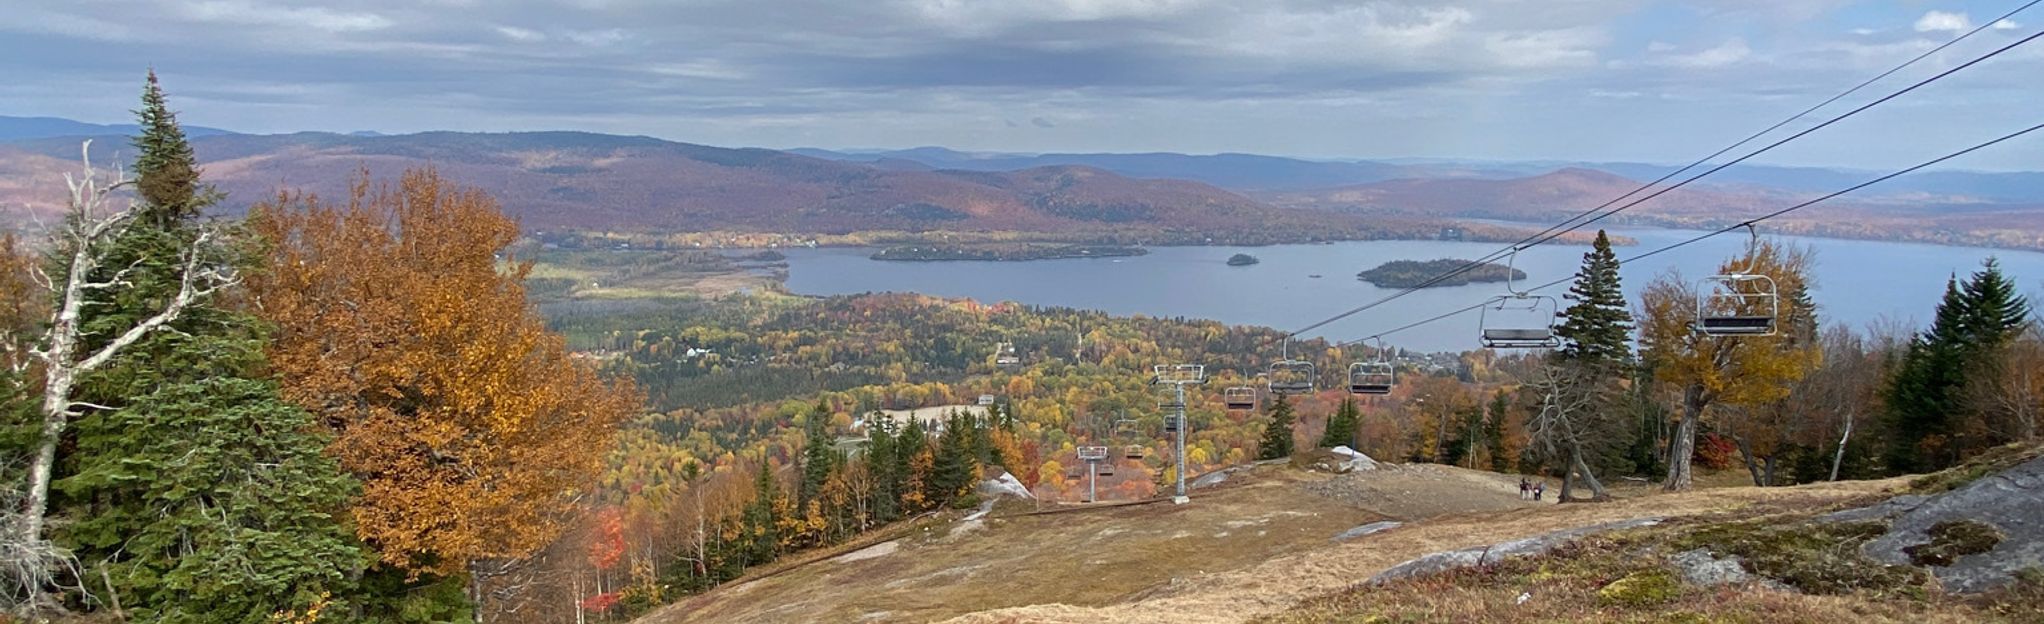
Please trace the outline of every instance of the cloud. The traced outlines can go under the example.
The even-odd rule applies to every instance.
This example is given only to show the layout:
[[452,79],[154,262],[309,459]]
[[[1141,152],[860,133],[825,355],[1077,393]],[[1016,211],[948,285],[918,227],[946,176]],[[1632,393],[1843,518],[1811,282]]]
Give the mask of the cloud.
[[1914,23],[1914,29],[1918,32],[1955,32],[1964,31],[1972,27],[1969,16],[1964,13],[1956,13],[1933,10],[1926,13]]
[[1040,116],[1029,119],[1031,124],[1039,128],[1052,128],[1056,126],[1056,124]]
[[1997,30],[2013,30],[2021,27],[2019,24],[2008,19],[2001,19],[1992,24],[1992,29]]
[[303,27],[325,32],[336,33],[379,30],[390,27],[393,22],[379,14],[367,12],[343,12],[320,8],[298,8],[271,6],[248,0],[204,0],[184,5],[184,14],[196,20],[260,26]]
[[495,31],[509,39],[521,42],[541,42],[546,40],[547,36],[541,32],[523,28],[508,26],[496,26]]

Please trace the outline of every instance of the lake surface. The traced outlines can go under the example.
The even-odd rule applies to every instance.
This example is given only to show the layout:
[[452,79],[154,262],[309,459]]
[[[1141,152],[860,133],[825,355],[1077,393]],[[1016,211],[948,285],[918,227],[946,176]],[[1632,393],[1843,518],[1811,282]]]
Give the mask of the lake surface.
[[[871,248],[788,249],[788,289],[800,294],[827,295],[893,291],[1101,310],[1120,315],[1179,316],[1295,330],[1397,291],[1360,282],[1354,274],[1392,260],[1473,259],[1502,248],[1502,244],[1431,241],[1368,241],[1330,244],[1253,247],[1156,247],[1140,257],[1009,262],[887,262],[870,260]],[[1913,327],[1928,322],[1951,274],[1969,275],[1987,256],[1999,257],[2002,266],[2034,300],[2044,281],[2044,253],[1904,243],[1796,237],[1777,237],[1816,250],[1815,295],[1823,321],[1861,327],[1881,319],[1907,321]],[[1504,291],[1501,283],[1423,289],[1385,305],[1330,324],[1306,334],[1338,341],[1361,338],[1483,301]],[[1690,281],[1712,274],[1720,261],[1744,251],[1746,236],[1726,234],[1623,266],[1622,276],[1628,296],[1636,305],[1640,289],[1658,274],[1674,270]],[[1387,344],[1425,352],[1475,349],[1479,318],[1472,312],[1388,335]],[[1520,253],[1516,263],[1534,285],[1573,276],[1586,246],[1541,246]],[[1618,257],[1624,258],[1698,235],[1694,231],[1614,227],[1610,232],[1636,238],[1640,245],[1617,248]],[[1236,252],[1257,256],[1261,264],[1230,268],[1225,261]],[[1542,291],[1558,298],[1567,284]]]

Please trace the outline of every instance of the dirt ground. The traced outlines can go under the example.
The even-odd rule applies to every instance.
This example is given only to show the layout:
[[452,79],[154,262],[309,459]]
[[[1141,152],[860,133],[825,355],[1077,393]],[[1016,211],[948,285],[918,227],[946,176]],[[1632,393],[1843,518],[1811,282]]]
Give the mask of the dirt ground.
[[[757,581],[741,581],[649,614],[639,624],[714,622],[950,622],[958,624],[1148,622],[1236,623],[1276,613],[1307,599],[1360,582],[1388,567],[1423,554],[1532,536],[1564,528],[1639,517],[1692,515],[1756,505],[1816,506],[1859,497],[1900,482],[1862,482],[1786,488],[1726,488],[1671,495],[1644,495],[1612,503],[1559,505],[1518,500],[1516,476],[1421,464],[1338,476],[1267,465],[1196,494],[1190,505],[1164,503],[1042,515],[1012,515],[926,526],[906,538],[851,549],[815,563],[790,566]],[[1389,531],[1338,542],[1331,538],[1350,528],[1387,518],[1408,522]]]

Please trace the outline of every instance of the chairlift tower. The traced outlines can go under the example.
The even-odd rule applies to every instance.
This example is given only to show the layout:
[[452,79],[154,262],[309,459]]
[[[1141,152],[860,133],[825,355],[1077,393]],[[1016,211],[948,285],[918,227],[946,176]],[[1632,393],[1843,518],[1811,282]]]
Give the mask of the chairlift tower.
[[1153,368],[1154,375],[1151,380],[1152,384],[1173,386],[1175,394],[1175,417],[1178,425],[1175,438],[1176,487],[1173,501],[1176,505],[1188,503],[1186,480],[1185,446],[1186,430],[1190,427],[1185,412],[1185,390],[1187,386],[1203,384],[1204,380],[1204,366],[1195,364],[1158,365]]
[[1088,492],[1087,503],[1097,503],[1097,487],[1098,466],[1100,462],[1107,460],[1109,448],[1105,446],[1083,446],[1076,449],[1078,458],[1088,463]]

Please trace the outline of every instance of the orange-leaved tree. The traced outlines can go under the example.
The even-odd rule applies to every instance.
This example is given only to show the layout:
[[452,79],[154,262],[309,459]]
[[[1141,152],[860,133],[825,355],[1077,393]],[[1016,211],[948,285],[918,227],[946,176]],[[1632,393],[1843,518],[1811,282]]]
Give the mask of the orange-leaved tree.
[[[1642,354],[1658,378],[1680,389],[1682,411],[1667,454],[1668,472],[1664,489],[1687,490],[1692,482],[1690,468],[1696,436],[1706,409],[1718,403],[1757,407],[1786,397],[1791,385],[1821,364],[1821,349],[1810,341],[1793,339],[1787,334],[1772,336],[1706,336],[1696,331],[1699,298],[1695,285],[1670,272],[1647,285],[1642,297],[1640,314]],[[1709,313],[1776,314],[1778,324],[1786,331],[1812,311],[1798,308],[1806,303],[1790,294],[1810,291],[1808,272],[1812,258],[1807,250],[1759,240],[1743,256],[1729,260],[1719,267],[1719,274],[1738,273],[1766,276],[1774,280],[1778,309],[1767,310],[1763,298],[1747,298],[1743,304],[1730,300],[1702,300]],[[1749,309],[1717,309],[1720,305],[1743,306]]]
[[288,193],[254,207],[248,222],[265,243],[264,270],[248,279],[250,307],[277,327],[269,358],[287,398],[318,415],[335,433],[330,452],[364,484],[353,514],[359,535],[379,552],[382,561],[413,574],[454,575],[467,571],[475,584],[495,566],[533,554],[560,535],[613,441],[618,424],[638,411],[638,394],[627,382],[602,380],[592,364],[572,355],[527,302],[522,282],[531,265],[507,262],[504,251],[518,236],[517,226],[484,192],[453,186],[429,169],[406,172],[394,187],[360,176],[344,204]]

